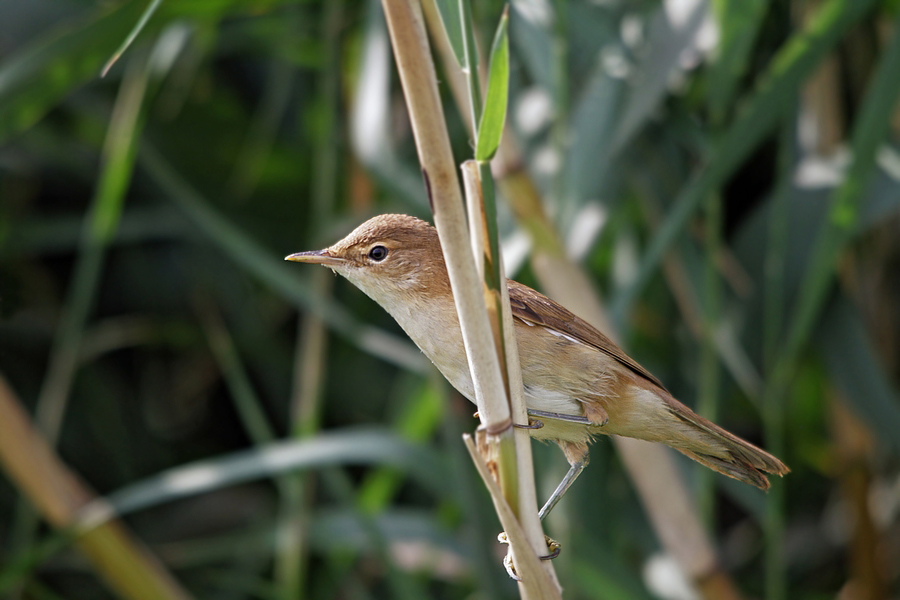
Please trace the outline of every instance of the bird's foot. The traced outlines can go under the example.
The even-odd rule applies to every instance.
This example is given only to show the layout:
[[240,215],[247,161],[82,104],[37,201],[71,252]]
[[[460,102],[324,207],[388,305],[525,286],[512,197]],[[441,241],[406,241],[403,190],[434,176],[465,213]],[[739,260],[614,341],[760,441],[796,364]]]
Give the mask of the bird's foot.
[[[551,560],[557,558],[561,551],[561,546],[558,542],[546,535],[545,536],[545,541],[550,554],[538,557],[542,560]],[[503,560],[503,564],[510,578],[516,581],[522,581],[522,578],[517,573],[512,557],[511,549],[507,553]],[[498,541],[503,544],[509,544],[509,540],[505,531],[498,534]]]

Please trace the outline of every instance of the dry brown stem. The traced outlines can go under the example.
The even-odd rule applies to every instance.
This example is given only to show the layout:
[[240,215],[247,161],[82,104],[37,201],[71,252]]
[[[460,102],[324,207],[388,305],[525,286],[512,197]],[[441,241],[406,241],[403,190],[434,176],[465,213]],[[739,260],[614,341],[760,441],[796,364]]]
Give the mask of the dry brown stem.
[[[35,427],[4,378],[0,374],[0,463],[11,481],[26,495],[49,523],[59,529],[77,528],[81,509],[96,501],[96,496],[56,455]],[[90,561],[98,574],[113,591],[124,598],[140,600],[187,599],[191,597],[149,550],[118,520],[109,520],[94,528],[78,533],[75,541]]]

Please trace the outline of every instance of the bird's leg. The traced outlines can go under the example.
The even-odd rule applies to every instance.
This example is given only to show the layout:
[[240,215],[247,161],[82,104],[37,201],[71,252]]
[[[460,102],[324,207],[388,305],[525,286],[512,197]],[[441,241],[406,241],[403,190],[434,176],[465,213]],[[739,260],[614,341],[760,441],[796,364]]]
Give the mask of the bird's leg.
[[560,441],[559,445],[564,452],[570,465],[569,470],[539,512],[539,517],[542,521],[561,499],[577,478],[589,461],[587,445],[576,443]]
[[571,465],[569,470],[552,494],[541,509],[539,513],[539,517],[542,521],[556,505],[582,471],[587,464],[587,458],[584,461]]

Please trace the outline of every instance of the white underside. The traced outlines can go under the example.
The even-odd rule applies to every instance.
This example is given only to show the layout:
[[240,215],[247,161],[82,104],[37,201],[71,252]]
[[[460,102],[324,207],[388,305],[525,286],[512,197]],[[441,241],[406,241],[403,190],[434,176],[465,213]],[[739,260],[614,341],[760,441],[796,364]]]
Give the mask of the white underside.
[[527,386],[525,389],[525,397],[528,408],[547,412],[577,416],[582,416],[582,409],[578,401],[574,399],[569,395],[564,393],[535,386]]

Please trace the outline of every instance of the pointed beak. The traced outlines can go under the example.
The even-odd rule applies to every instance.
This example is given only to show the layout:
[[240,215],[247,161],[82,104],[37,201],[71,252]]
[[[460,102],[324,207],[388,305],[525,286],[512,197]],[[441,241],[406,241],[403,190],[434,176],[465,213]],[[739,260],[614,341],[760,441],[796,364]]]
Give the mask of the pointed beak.
[[327,266],[337,266],[344,263],[345,259],[329,254],[327,249],[323,250],[302,252],[289,255],[285,257],[286,261],[298,262],[314,264],[319,264]]

